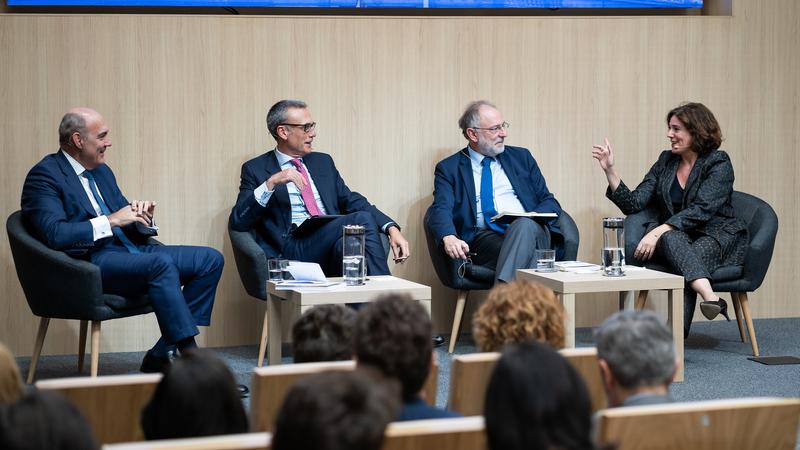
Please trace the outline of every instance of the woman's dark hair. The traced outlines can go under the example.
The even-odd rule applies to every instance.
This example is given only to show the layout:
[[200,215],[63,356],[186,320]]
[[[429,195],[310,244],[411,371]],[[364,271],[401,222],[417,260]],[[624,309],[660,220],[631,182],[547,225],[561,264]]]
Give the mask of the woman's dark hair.
[[507,345],[492,374],[486,393],[484,413],[488,440],[490,450],[513,450],[546,449],[581,450],[594,448],[590,437],[591,415],[591,403],[584,382],[570,363],[547,344],[536,342]]
[[58,394],[46,391],[32,390],[16,402],[0,406],[0,450],[36,450],[40,449],[57,450],[94,450],[99,448],[90,425],[74,405]]
[[223,361],[208,351],[196,349],[185,353],[170,367],[157,387],[152,398],[142,411],[141,424],[146,440],[180,438],[242,433],[248,432],[248,422],[233,375]]
[[700,155],[705,155],[719,148],[723,140],[720,126],[712,112],[704,105],[700,103],[684,103],[673,109],[667,114],[666,121],[668,125],[673,116],[677,117],[690,134],[692,138],[691,149]]

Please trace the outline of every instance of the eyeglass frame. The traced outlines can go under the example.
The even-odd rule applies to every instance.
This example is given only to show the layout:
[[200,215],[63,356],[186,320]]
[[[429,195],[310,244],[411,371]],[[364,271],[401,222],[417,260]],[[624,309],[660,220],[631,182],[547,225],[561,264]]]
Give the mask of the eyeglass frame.
[[277,126],[301,127],[304,133],[308,133],[311,131],[316,128],[317,123],[315,122],[310,122],[308,123],[302,124],[280,123]]
[[494,134],[498,133],[502,130],[507,130],[510,126],[510,122],[509,124],[506,120],[500,124],[493,127],[486,128],[476,127],[468,127],[473,129],[474,130],[479,130],[488,131]]

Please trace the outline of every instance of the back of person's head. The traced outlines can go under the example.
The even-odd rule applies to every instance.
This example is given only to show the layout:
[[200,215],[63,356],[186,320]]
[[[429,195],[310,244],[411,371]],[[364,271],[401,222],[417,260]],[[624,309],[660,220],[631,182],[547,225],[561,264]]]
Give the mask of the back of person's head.
[[168,439],[240,433],[248,432],[248,422],[237,388],[234,377],[224,362],[210,352],[202,349],[195,349],[186,352],[170,366],[157,387],[150,401],[142,411],[141,424],[146,439]]
[[593,448],[590,436],[591,417],[591,403],[587,390],[581,377],[568,361],[548,345],[538,342],[507,344],[491,376],[486,392],[484,412],[489,450],[563,449],[568,450]]
[[352,371],[334,371],[317,374],[300,380],[289,390],[277,415],[272,446],[273,450],[377,450],[381,448],[386,427],[398,413],[399,405],[396,398],[384,384],[375,380],[360,370]]
[[355,325],[357,313],[353,309],[340,305],[319,305],[305,312],[293,326],[292,333],[294,356],[294,363],[309,362],[337,361],[353,359],[353,329]]
[[621,311],[614,314],[606,320],[594,332],[598,355],[598,359],[605,362],[619,385],[626,389],[664,385],[671,383],[677,364],[675,349],[670,330],[655,313],[648,311]]
[[497,351],[505,344],[531,341],[535,340],[547,343],[557,349],[563,348],[565,340],[564,317],[564,310],[552,291],[541,284],[525,280],[517,280],[507,284],[497,284],[490,292],[486,300],[475,314],[473,322],[473,335],[480,351]]
[[14,402],[18,400],[22,397],[24,390],[19,368],[11,352],[0,342],[0,405]]
[[354,351],[359,365],[367,365],[377,368],[386,376],[398,380],[402,386],[402,397],[405,402],[416,397],[422,388],[428,375],[432,361],[432,326],[430,317],[424,307],[406,295],[388,294],[362,308],[358,314],[354,342]]
[[0,450],[93,450],[99,448],[89,424],[76,407],[63,397],[53,392],[33,390],[14,403],[0,406]]

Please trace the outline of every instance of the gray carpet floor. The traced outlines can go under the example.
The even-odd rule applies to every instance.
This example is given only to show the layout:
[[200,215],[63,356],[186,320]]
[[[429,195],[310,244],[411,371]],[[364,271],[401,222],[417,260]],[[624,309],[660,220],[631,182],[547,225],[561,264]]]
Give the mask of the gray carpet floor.
[[[671,393],[676,400],[682,401],[761,396],[800,397],[800,365],[763,365],[746,359],[751,355],[750,345],[740,342],[736,322],[715,321],[711,322],[698,322],[693,325],[692,333],[685,344],[685,382],[672,384]],[[754,321],[762,356],[800,356],[800,318],[783,319],[763,319]],[[236,376],[238,382],[249,386],[252,370],[256,363],[257,346],[222,347],[213,349],[225,359]],[[124,353],[102,353],[100,360],[100,375],[137,373],[144,352],[128,352]],[[77,376],[76,370],[77,356],[45,356],[40,359],[36,380]],[[444,346],[435,350],[440,368],[437,401],[437,406],[444,407],[447,401],[451,356]],[[467,354],[477,351],[469,335],[462,335],[457,345],[455,354]],[[577,329],[576,340],[578,346],[592,346],[592,328]],[[26,374],[31,358],[17,358],[22,372]],[[291,363],[291,357],[284,357],[283,363]],[[245,406],[249,409],[249,401],[245,398]]]

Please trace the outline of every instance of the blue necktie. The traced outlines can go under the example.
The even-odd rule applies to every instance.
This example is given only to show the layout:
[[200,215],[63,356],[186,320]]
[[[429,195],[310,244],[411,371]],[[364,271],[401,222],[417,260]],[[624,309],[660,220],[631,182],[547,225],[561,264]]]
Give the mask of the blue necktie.
[[[91,192],[94,198],[100,207],[101,211],[104,215],[109,216],[111,212],[101,196],[100,197],[93,174],[87,170],[83,174],[88,179]],[[112,232],[122,243],[126,247],[130,253],[140,253],[140,252],[124,233],[120,227],[112,227]]]
[[499,224],[491,222],[491,218],[497,214],[494,203],[493,196],[493,182],[490,164],[495,159],[491,157],[486,157],[481,161],[482,169],[480,191],[481,208],[483,215],[484,222],[488,228],[499,233],[504,234],[507,225]]

